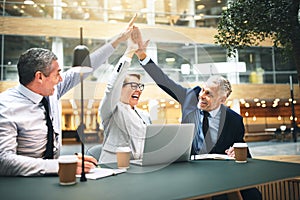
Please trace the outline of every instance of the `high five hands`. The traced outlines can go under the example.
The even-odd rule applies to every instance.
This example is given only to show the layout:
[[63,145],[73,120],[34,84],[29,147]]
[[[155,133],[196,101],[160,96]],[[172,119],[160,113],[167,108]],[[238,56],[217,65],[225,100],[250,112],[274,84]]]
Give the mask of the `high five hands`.
[[131,19],[128,24],[124,31],[121,32],[116,38],[117,39],[112,40],[111,45],[115,48],[122,42],[126,41],[130,37],[133,30],[133,25],[136,19],[137,15],[136,13]]

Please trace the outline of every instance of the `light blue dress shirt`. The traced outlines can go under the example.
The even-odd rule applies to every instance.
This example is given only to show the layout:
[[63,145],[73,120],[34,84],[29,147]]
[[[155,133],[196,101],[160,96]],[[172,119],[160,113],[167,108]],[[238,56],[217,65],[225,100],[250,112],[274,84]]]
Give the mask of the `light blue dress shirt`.
[[198,109],[191,113],[187,116],[187,121],[191,123],[195,123],[195,136],[193,142],[194,149],[197,150],[196,154],[204,154],[209,153],[216,143],[218,139],[219,135],[218,134],[218,128],[220,123],[220,119],[221,113],[220,107],[218,107],[218,108],[214,110],[209,112],[209,118],[208,116],[209,125],[208,134],[207,132],[205,139],[202,130],[203,115],[201,110],[199,109]]

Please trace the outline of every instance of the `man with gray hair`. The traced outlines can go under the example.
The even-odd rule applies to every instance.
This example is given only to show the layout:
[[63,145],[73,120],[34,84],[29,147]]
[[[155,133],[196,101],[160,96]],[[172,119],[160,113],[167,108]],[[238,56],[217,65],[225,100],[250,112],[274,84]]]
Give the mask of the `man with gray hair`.
[[[20,57],[17,65],[20,84],[1,93],[0,96],[0,176],[39,176],[58,173],[58,157],[60,152],[61,142],[61,128],[60,105],[59,101],[61,97],[80,82],[80,75],[72,70],[63,71],[60,67],[56,56],[49,50],[41,48],[31,48],[23,53]],[[90,56],[92,66],[94,70],[101,66],[113,53],[115,49],[120,43],[125,41],[130,37],[135,16],[130,22],[126,30],[121,32],[115,39],[94,51]],[[95,167],[96,159],[92,157],[85,156],[85,171],[88,172]],[[77,168],[77,174],[81,173],[81,155],[78,155]],[[84,74],[85,77],[89,74]]]
[[[139,50],[135,51],[138,57],[141,65],[145,70],[149,74],[159,87],[181,104],[182,118],[182,123],[195,123],[195,134],[192,145],[192,155],[209,153],[226,154],[233,157],[235,157],[232,145],[237,142],[244,142],[244,134],[245,130],[242,117],[237,113],[228,107],[224,105],[232,90],[230,82],[222,76],[212,76],[204,83],[202,87],[198,86],[191,88],[184,87],[174,81],[159,68],[146,53],[145,51],[148,41],[144,43],[140,33],[133,36],[133,41],[139,45]],[[244,199],[259,200],[261,199],[261,193],[255,188],[251,189],[240,191]],[[212,199],[227,199],[227,197],[223,195],[216,197]],[[248,157],[251,157],[249,150],[248,151]]]

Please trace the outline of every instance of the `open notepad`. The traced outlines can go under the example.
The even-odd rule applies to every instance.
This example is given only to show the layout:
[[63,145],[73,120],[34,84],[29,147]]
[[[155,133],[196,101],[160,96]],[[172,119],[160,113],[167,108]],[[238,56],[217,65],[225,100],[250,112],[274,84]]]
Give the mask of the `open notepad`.
[[209,159],[225,160],[233,160],[236,158],[232,157],[227,156],[229,155],[223,154],[202,154],[198,155],[195,155],[195,159],[193,155],[192,157],[192,161],[194,159],[194,160]]
[[[88,173],[86,173],[86,178],[88,179],[92,179],[94,180],[102,178],[109,176],[111,176],[116,175],[121,173],[126,172],[126,169],[117,169],[101,168],[93,168],[95,169],[90,169],[92,170]],[[82,176],[79,174],[80,175],[75,175],[78,177]]]

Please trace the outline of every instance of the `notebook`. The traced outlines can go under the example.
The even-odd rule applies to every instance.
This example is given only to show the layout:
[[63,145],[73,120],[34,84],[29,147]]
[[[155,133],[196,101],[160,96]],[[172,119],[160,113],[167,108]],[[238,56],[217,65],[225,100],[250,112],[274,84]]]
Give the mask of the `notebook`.
[[145,142],[142,160],[131,160],[130,162],[137,165],[144,166],[165,164],[169,164],[175,162],[180,162],[189,161],[191,152],[192,142],[194,135],[194,124],[152,124],[147,126]]

